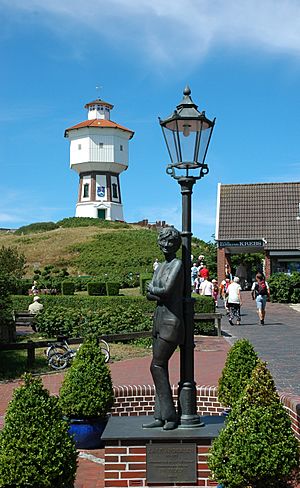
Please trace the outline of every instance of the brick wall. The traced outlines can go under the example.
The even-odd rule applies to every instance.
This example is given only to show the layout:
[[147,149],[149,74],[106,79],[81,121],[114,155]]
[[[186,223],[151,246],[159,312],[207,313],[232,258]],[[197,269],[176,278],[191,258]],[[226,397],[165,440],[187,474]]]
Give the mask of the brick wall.
[[[136,487],[154,486],[153,484],[147,484],[146,475],[146,445],[138,444],[133,443],[129,445],[125,442],[119,441],[118,445],[111,445],[105,449],[105,488]],[[209,480],[210,472],[208,468],[207,461],[208,452],[210,448],[210,443],[208,445],[204,440],[202,444],[197,445],[197,483],[192,485],[206,487],[210,486],[216,487],[217,483]],[[177,487],[178,486],[183,487],[184,484],[168,483],[167,486]],[[155,483],[155,488],[167,485],[160,485]]]
[[[133,385],[131,386],[122,386],[114,387],[115,401],[111,414],[115,416],[127,416],[152,415],[154,411],[155,391],[153,385]],[[217,399],[217,386],[197,386],[197,405],[199,415],[220,415],[224,409]],[[292,424],[292,428],[296,437],[300,442],[300,397],[290,394],[281,393],[280,399],[289,414]],[[176,405],[177,391],[177,386],[173,385],[172,390]]]
[[[114,387],[115,401],[111,414],[115,416],[127,416],[148,415],[152,415],[154,411],[155,394],[154,385],[134,385],[132,386],[122,386]],[[198,411],[200,414],[219,415],[223,410],[223,408],[218,401],[217,394],[217,388],[214,386],[197,386],[197,399]],[[177,386],[173,385],[172,390],[176,405],[177,391]]]

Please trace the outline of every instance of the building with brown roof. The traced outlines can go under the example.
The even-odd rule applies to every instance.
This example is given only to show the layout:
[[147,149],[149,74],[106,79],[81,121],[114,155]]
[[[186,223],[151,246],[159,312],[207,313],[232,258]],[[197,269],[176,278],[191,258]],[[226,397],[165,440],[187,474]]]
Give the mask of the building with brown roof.
[[276,272],[285,272],[300,271],[300,181],[290,183],[270,183],[218,185],[216,229],[216,239],[218,247],[218,280],[224,279],[225,270],[230,268],[230,256],[234,254],[258,252],[264,252],[265,257],[264,268],[267,277]]

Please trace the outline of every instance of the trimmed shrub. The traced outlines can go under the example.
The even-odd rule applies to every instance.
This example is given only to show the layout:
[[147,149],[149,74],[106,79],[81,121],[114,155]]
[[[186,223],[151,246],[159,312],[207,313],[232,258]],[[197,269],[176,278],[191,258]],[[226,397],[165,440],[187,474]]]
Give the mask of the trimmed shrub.
[[[143,296],[81,296],[77,295],[71,296],[60,296],[42,295],[42,302],[45,310],[36,317],[38,330],[49,337],[54,337],[63,332],[71,336],[85,334],[91,329],[100,334],[136,331],[150,330],[152,322],[152,316],[156,303],[148,300]],[[199,296],[196,300],[195,308],[197,312],[213,312],[213,301],[208,297]],[[13,307],[16,312],[26,310],[32,301],[32,297],[24,296],[12,296]],[[195,334],[215,334],[214,322],[202,321],[196,324]]]
[[140,291],[141,295],[146,295],[146,287],[147,283],[148,283],[152,280],[153,274],[147,273],[149,274],[141,274],[140,277]]
[[110,282],[106,282],[106,292],[107,296],[117,296],[119,295],[119,291],[120,287],[119,283]]
[[46,308],[45,305],[43,311],[36,316],[35,323],[38,331],[48,337],[54,337],[58,335],[63,335],[72,336],[74,330],[80,330],[79,324],[81,323],[82,319],[82,315],[81,311],[74,308],[57,307],[53,308]]
[[25,383],[14,391],[13,398],[8,407],[5,417],[5,424],[3,429],[0,433],[0,487],[29,488],[48,488],[54,486],[58,488],[72,488],[74,483],[77,464],[77,454],[74,443],[68,434],[68,423],[62,419],[62,414],[57,398],[49,395],[48,391],[44,389],[40,378],[34,379],[30,374],[25,374],[23,378]]
[[75,285],[73,282],[67,281],[63,281],[61,285],[61,290],[63,295],[74,295],[75,289]]
[[87,287],[88,295],[93,296],[102,296],[106,295],[106,283],[104,282],[89,282],[87,285]]
[[[14,290],[13,293],[21,295],[28,295],[28,291],[31,289],[33,282],[33,280],[29,279],[20,279],[16,281],[16,285]],[[39,279],[39,275],[38,278],[36,279]],[[35,277],[34,280],[36,281]]]
[[260,360],[253,372],[249,383],[245,390],[243,395],[233,408],[223,429],[214,441],[208,460],[209,467],[212,473],[213,479],[223,484],[224,488],[281,488],[290,486],[299,464],[299,451],[298,442],[292,433],[290,420],[288,414],[281,403],[272,377],[265,364]]
[[105,359],[96,340],[89,338],[84,343],[78,351],[74,360],[70,368],[66,374],[61,387],[59,397],[59,402],[64,414],[69,418],[79,418],[94,417],[105,418],[112,406],[114,401],[112,382],[109,368],[105,363]]
[[256,367],[258,361],[258,357],[251,343],[246,339],[240,339],[232,346],[228,354],[218,385],[218,399],[224,406],[233,407],[236,402],[244,391],[244,389],[248,383],[254,368]]
[[[195,298],[194,307],[194,313],[215,313],[215,303],[212,297],[197,295],[199,294],[193,294],[193,298]],[[204,320],[199,322],[195,322],[194,327],[194,333],[198,335],[207,335],[211,336],[217,334],[217,329],[216,331],[214,320]]]
[[270,298],[272,302],[287,303],[300,303],[300,272],[294,272],[290,275],[283,273],[278,273],[274,274],[268,279],[268,283],[270,287],[271,296]]

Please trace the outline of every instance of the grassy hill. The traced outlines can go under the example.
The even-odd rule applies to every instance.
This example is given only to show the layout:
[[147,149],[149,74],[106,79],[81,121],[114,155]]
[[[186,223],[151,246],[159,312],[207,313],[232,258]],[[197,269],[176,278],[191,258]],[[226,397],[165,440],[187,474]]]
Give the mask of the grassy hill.
[[[32,277],[34,268],[38,267],[42,268],[50,264],[58,268],[66,267],[71,275],[76,275],[80,274],[102,276],[107,275],[112,278],[116,278],[121,274],[152,272],[152,264],[156,257],[162,261],[163,257],[157,245],[157,230],[147,229],[128,224],[121,224],[106,222],[100,226],[99,221],[92,219],[65,219],[52,230],[43,231],[41,224],[35,224],[22,228],[23,232],[9,233],[0,233],[0,245],[16,247],[18,251],[24,253],[27,261],[27,276]],[[193,253],[195,257],[203,253],[206,257],[208,266],[213,270],[215,264],[214,245],[194,238],[193,245]],[[34,232],[35,228],[39,231]]]

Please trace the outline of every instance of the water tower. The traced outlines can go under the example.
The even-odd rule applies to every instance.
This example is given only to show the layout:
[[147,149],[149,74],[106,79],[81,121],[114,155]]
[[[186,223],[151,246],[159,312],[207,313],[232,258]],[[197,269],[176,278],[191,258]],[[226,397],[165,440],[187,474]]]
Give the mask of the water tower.
[[75,217],[89,217],[110,220],[124,220],[119,176],[128,166],[128,141],[133,137],[134,132],[110,120],[110,112],[114,106],[98,98],[86,105],[88,119],[65,130],[65,137],[70,140],[70,167],[79,174],[79,185],[78,198]]

